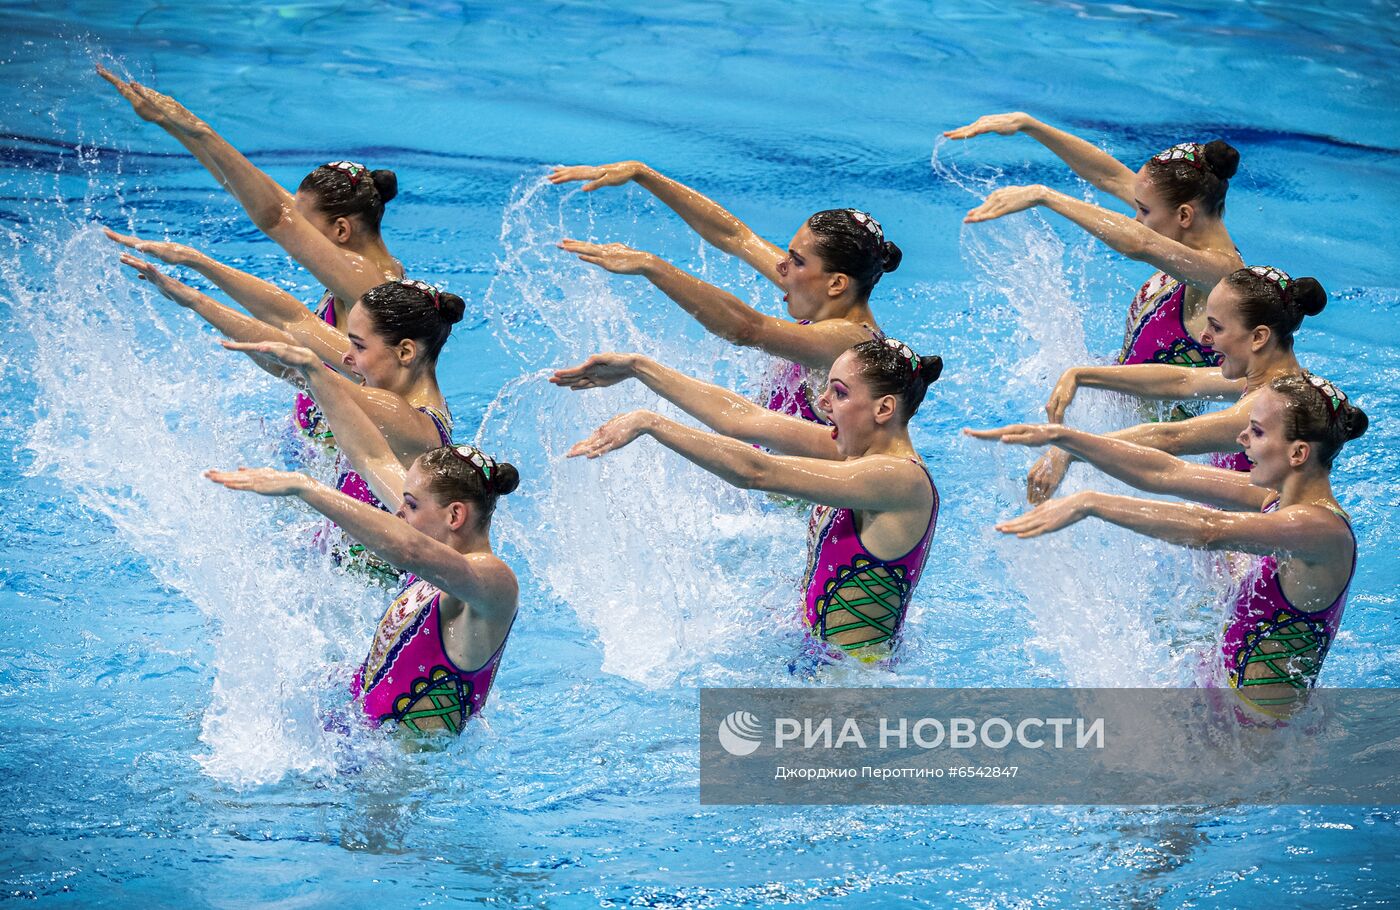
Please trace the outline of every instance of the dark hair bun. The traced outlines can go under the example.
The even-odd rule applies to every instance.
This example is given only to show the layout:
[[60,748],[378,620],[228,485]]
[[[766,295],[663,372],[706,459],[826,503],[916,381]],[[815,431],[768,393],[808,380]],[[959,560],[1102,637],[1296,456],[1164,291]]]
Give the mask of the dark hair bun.
[[394,171],[385,169],[371,171],[370,176],[382,204],[391,201],[397,194],[397,179]]
[[1369,426],[1369,419],[1365,412],[1349,402],[1343,405],[1342,413],[1338,416],[1345,422],[1346,440],[1354,440],[1365,434]]
[[1237,150],[1226,141],[1217,139],[1206,144],[1203,149],[1205,162],[1210,171],[1223,180],[1230,180],[1237,171],[1240,156]]
[[1303,277],[1295,280],[1292,289],[1292,297],[1299,310],[1306,316],[1315,316],[1323,311],[1328,299],[1325,290],[1317,280],[1311,277]]
[[518,488],[520,478],[517,470],[511,463],[498,463],[493,481],[494,492],[498,495],[508,495]]
[[898,268],[902,260],[902,252],[897,245],[889,241],[885,241],[883,255],[883,272],[893,272]]
[[933,384],[941,375],[943,367],[943,361],[940,355],[928,355],[919,357],[918,373],[927,385]]
[[454,325],[463,319],[465,311],[465,302],[460,296],[446,292],[440,292],[438,300],[438,308],[442,321],[449,325]]

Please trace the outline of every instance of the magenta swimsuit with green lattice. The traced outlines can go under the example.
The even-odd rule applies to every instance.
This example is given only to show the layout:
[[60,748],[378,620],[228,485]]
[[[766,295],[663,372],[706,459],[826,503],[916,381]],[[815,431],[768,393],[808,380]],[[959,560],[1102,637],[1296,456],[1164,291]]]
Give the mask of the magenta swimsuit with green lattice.
[[[1246,691],[1255,686],[1285,684],[1296,690],[1304,690],[1315,685],[1324,659],[1338,631],[1356,565],[1354,532],[1351,570],[1346,584],[1330,606],[1318,611],[1302,611],[1291,603],[1281,587],[1276,556],[1259,556],[1250,574],[1243,581],[1230,608],[1220,646],[1220,653],[1229,686]],[[1293,699],[1253,699],[1258,705],[1290,704]],[[1271,512],[1279,507],[1276,499],[1262,511]],[[1351,524],[1342,513],[1337,514],[1351,532]]]
[[414,730],[437,729],[435,721],[454,733],[459,732],[469,717],[479,712],[488,697],[510,630],[492,656],[479,669],[462,670],[448,657],[442,637],[440,606],[443,591],[411,575],[380,621],[368,655],[352,680],[352,691],[373,726],[394,720]]
[[[826,644],[830,657],[843,653],[870,663],[890,657],[906,611],[920,577],[935,533],[939,504],[938,491],[925,467],[915,460],[928,479],[934,498],[925,532],[916,545],[901,557],[886,561],[872,555],[860,539],[853,510],[814,505],[809,522],[809,556],[806,576],[805,621],[812,635]],[[830,639],[839,634],[843,639],[842,644]]]

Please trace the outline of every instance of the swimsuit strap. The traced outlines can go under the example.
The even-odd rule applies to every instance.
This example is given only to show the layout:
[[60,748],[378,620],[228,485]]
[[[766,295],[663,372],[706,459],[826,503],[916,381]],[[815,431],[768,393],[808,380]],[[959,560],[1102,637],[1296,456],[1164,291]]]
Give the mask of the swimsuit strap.
[[453,420],[449,412],[429,406],[418,407],[417,410],[429,416],[438,432],[443,446],[452,445]]

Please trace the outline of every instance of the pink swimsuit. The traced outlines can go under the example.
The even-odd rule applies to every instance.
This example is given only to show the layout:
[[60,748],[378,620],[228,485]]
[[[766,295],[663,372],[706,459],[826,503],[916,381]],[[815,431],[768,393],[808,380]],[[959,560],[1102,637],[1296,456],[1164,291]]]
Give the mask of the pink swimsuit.
[[[813,370],[794,362],[790,362],[783,366],[779,366],[769,380],[766,409],[827,426],[831,425],[816,407],[816,401],[820,396],[826,377],[819,371]],[[875,340],[882,340],[885,336],[879,329],[865,326]],[[811,320],[801,320],[799,325],[809,325]]]
[[[894,560],[882,560],[871,554],[861,542],[853,510],[817,504],[812,507],[808,536],[809,554],[806,572],[804,618],[814,643],[827,659],[838,660],[846,654],[865,662],[888,661],[897,645],[902,621],[922,572],[935,531],[939,506],[938,492],[925,467],[921,464],[933,493],[933,503],[926,530],[916,545],[906,554]],[[842,644],[828,640],[832,636],[858,629],[868,632],[858,640]]]
[[[374,495],[367,482],[341,458],[337,464],[341,471],[335,489],[354,499],[374,506],[384,511],[389,511],[385,505]],[[438,432],[442,446],[452,445],[452,434],[453,420],[449,413],[432,407],[424,406],[417,409],[431,418]]]
[[[321,412],[311,397],[306,392],[298,392],[295,401],[293,420],[295,424],[303,434],[309,438],[325,444],[333,444],[334,437]],[[331,291],[326,289],[315,310],[315,315],[332,327],[338,326],[335,308],[335,297]]]
[[459,733],[469,717],[478,713],[488,697],[510,630],[492,656],[479,668],[468,671],[458,668],[446,652],[442,636],[440,605],[443,593],[429,583],[409,575],[405,585],[381,619],[364,662],[353,677],[352,692],[374,727],[392,720],[422,732],[424,721],[437,721],[452,733]]
[[[1277,559],[1271,555],[1258,557],[1236,595],[1224,628],[1220,649],[1221,660],[1231,688],[1246,690],[1253,686],[1285,684],[1296,690],[1304,690],[1315,686],[1325,656],[1338,631],[1356,565],[1355,537],[1353,532],[1353,558],[1347,583],[1332,604],[1324,609],[1310,612],[1299,610],[1290,603],[1279,582]],[[1294,698],[1250,700],[1261,706],[1292,704]],[[1261,666],[1268,672],[1249,678],[1248,669]],[[1262,510],[1271,513],[1278,507],[1277,499]],[[1351,532],[1351,524],[1343,513],[1337,513]]]
[[1158,271],[1139,289],[1130,307],[1124,345],[1118,357],[1119,365],[1158,363],[1180,366],[1218,366],[1220,358],[1214,350],[1201,344],[1188,333],[1184,321],[1184,301],[1187,288],[1185,282]]

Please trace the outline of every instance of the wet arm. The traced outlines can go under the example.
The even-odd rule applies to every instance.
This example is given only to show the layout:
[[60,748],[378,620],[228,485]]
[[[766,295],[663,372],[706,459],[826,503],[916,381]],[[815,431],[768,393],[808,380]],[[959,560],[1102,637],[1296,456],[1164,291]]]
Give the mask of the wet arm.
[[1251,484],[1247,473],[1190,463],[1154,448],[1066,427],[1056,427],[1050,435],[1056,445],[1107,474],[1146,492],[1169,494],[1229,509],[1258,510],[1274,494]]
[[840,320],[833,320],[805,326],[761,313],[731,294],[713,286],[657,257],[649,256],[641,273],[712,333],[736,345],[759,348],[772,355],[796,362],[813,369],[824,370],[847,348],[868,338],[868,332],[858,325]]
[[1074,198],[1058,191],[1040,188],[1040,204],[1073,222],[1123,255],[1144,262],[1201,290],[1209,290],[1221,279],[1241,266],[1237,255],[1194,249],[1165,237],[1129,217]]
[[928,486],[921,469],[907,460],[879,456],[855,462],[770,455],[742,441],[684,426],[659,415],[651,415],[642,431],[674,451],[734,486],[792,496],[843,508],[878,511],[906,509]]
[[1100,148],[1081,138],[1027,116],[1021,132],[1037,141],[1056,155],[1079,176],[1097,188],[1107,192],[1126,203],[1133,204],[1135,172]]
[[1323,508],[1313,506],[1295,507],[1272,513],[1227,512],[1199,505],[1162,502],[1100,493],[1085,494],[1087,514],[1142,534],[1185,546],[1259,554],[1286,553],[1308,560],[1332,558],[1339,546],[1338,523]]
[[[350,498],[321,484],[313,482],[297,493],[303,501],[338,525],[372,552],[394,565],[407,570],[457,598],[479,606],[502,605],[514,602],[517,591],[514,575],[500,559],[489,553],[462,554],[416,530],[401,518]],[[396,496],[394,504],[401,502],[401,496]]]
[[777,263],[786,256],[782,249],[758,236],[749,226],[717,203],[691,188],[663,175],[646,165],[639,163],[634,180],[674,211],[706,241],[727,254],[738,256],[770,281],[777,283]]

